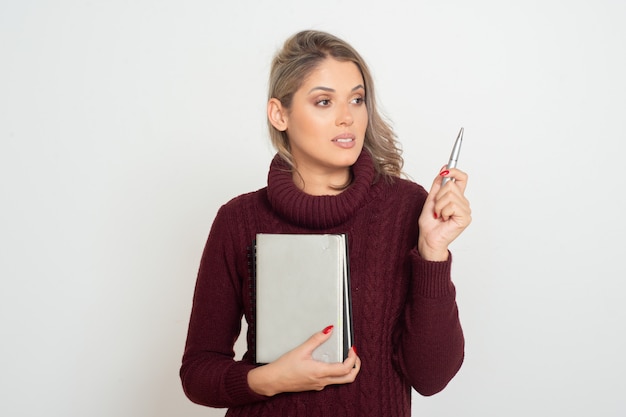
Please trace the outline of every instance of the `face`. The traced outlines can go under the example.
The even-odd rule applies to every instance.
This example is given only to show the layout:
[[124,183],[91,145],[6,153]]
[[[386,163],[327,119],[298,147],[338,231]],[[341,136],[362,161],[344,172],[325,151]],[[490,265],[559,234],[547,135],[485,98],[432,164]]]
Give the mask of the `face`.
[[292,154],[297,170],[303,175],[309,173],[319,175],[331,174],[347,175],[350,166],[355,163],[362,150],[368,121],[368,114],[365,102],[365,91],[363,78],[356,64],[327,58],[313,71],[294,95],[290,109],[283,111],[284,129],[288,137]]

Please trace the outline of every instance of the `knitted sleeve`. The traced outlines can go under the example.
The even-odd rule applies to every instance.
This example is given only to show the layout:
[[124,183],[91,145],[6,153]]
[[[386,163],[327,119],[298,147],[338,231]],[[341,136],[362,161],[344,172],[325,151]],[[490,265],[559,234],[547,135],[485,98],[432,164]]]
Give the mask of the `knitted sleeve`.
[[427,396],[435,394],[443,389],[459,370],[464,358],[464,339],[455,298],[456,292],[450,277],[452,257],[444,262],[432,262],[423,260],[416,249],[412,249],[410,256],[413,268],[411,285],[405,309],[404,319],[400,333],[396,360],[401,370],[413,388],[421,394]]
[[196,284],[186,344],[180,371],[180,375],[185,393],[190,400],[196,403],[213,407],[233,407],[267,399],[250,390],[247,381],[247,373],[256,366],[250,361],[234,361],[234,344],[240,333],[243,310],[242,302],[243,280],[238,276],[233,231],[237,231],[235,214],[226,205],[219,210],[212,227],[202,256]]

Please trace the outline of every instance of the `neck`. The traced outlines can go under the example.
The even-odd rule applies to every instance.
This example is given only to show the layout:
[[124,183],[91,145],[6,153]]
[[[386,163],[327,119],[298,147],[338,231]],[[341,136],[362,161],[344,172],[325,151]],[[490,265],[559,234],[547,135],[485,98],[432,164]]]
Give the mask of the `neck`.
[[307,194],[314,196],[331,195],[337,195],[344,191],[351,181],[351,173],[350,168],[347,168],[339,172],[331,173],[308,173],[307,175],[303,175],[298,170],[294,170],[292,176],[295,186]]
[[[289,223],[303,227],[319,230],[336,227],[354,216],[356,211],[377,196],[382,189],[380,185],[384,181],[376,181],[376,172],[371,158],[368,152],[364,151],[350,168],[345,169],[343,177],[335,177],[321,176],[325,181],[316,181],[316,176],[309,175],[299,178],[294,177],[292,168],[277,154],[273,160],[268,175],[267,198],[273,209],[279,216]],[[342,190],[332,186],[347,184],[350,178],[349,186]],[[306,191],[297,185],[304,179]],[[305,175],[312,173],[304,170]],[[321,195],[308,194],[314,192]],[[315,184],[322,185],[314,188]]]

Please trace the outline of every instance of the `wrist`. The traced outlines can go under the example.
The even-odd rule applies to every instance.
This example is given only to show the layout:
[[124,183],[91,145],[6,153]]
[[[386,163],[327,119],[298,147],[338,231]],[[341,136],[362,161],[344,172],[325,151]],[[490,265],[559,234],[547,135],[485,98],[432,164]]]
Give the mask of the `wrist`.
[[248,384],[251,390],[260,395],[270,397],[279,393],[280,391],[276,389],[275,382],[272,377],[271,363],[266,365],[260,366],[249,371],[247,377]]
[[420,255],[425,261],[440,262],[447,261],[449,256],[448,248],[439,249],[430,247],[426,242],[419,238],[417,250]]

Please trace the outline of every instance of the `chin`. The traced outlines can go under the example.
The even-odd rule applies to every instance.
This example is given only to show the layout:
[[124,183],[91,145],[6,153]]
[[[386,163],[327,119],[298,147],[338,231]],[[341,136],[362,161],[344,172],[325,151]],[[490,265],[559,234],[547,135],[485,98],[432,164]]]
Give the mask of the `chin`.
[[345,165],[351,166],[355,164],[361,154],[362,148],[357,149],[351,150],[350,154],[345,155],[344,157],[345,161]]
[[358,159],[358,155],[354,155],[347,156],[349,155],[344,155],[340,158],[336,158],[336,159],[330,163],[337,168],[348,168],[354,165]]

